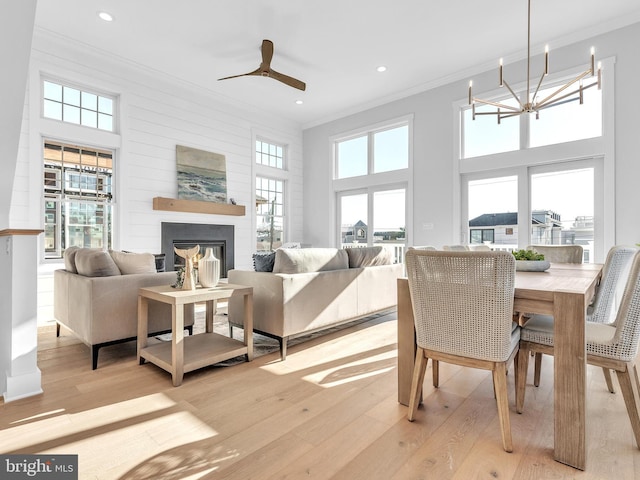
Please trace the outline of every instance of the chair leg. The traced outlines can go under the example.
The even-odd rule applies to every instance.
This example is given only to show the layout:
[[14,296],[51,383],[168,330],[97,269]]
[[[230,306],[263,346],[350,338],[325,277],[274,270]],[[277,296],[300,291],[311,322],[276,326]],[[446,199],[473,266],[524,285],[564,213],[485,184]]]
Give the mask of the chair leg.
[[503,447],[506,452],[512,452],[513,450],[509,412],[506,375],[506,363],[497,363],[493,372],[493,376],[494,390],[496,394],[496,400],[502,435]]
[[527,373],[528,367],[529,351],[520,347],[517,357],[517,372],[515,376],[516,384],[516,410],[519,414],[523,412],[524,399],[525,395]]
[[59,337],[60,335],[60,323],[56,322],[56,337]]
[[425,373],[428,359],[424,354],[424,350],[418,347],[417,349],[410,393],[410,399],[408,415],[408,420],[412,422],[414,420],[421,396]]
[[625,372],[616,371],[617,376],[625,403],[638,448],[640,448],[640,393],[636,382],[631,378],[632,370],[636,370],[632,362],[627,363]]
[[439,361],[437,360],[432,359],[432,376],[433,386],[436,388],[440,387],[439,386]]
[[542,353],[536,352],[538,353],[535,353],[534,376],[534,386],[538,388],[540,381],[541,366],[542,358]]
[[612,380],[611,372],[608,368],[604,367],[602,369],[609,392],[613,394],[615,393],[615,391]]

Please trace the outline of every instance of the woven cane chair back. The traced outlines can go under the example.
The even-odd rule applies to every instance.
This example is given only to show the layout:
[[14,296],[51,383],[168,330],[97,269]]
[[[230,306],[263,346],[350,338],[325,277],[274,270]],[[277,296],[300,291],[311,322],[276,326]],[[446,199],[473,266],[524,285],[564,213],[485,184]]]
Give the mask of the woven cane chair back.
[[500,362],[506,361],[513,350],[512,331],[512,322],[515,270],[515,259],[510,252],[431,251],[411,250],[406,253],[406,265],[413,308],[418,346],[424,349],[484,360]]
[[640,249],[636,247],[628,246],[615,246],[610,249],[604,265],[602,276],[595,298],[592,308],[590,308],[588,320],[593,322],[609,324],[614,323],[615,321],[630,270],[635,256]]
[[532,250],[544,255],[545,259],[546,260],[552,263],[583,263],[583,247],[579,245],[529,245],[526,249]]

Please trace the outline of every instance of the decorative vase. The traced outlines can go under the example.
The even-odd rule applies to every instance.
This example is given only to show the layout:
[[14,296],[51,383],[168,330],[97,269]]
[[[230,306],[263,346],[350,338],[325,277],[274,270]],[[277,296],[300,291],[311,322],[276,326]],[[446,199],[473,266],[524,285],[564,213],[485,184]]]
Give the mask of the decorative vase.
[[220,261],[213,254],[213,248],[206,248],[205,254],[198,262],[198,269],[199,283],[204,287],[215,287],[218,283],[220,279]]

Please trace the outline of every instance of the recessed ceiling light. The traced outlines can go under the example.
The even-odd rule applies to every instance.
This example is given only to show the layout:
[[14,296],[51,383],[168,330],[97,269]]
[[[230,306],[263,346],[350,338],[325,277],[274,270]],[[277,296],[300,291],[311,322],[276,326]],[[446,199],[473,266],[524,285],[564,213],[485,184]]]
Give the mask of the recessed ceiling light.
[[298,105],[300,105],[304,103],[303,100],[297,100],[294,102]]
[[113,21],[113,16],[110,14],[106,12],[99,12],[98,15],[101,19],[107,22],[109,22]]
[[384,72],[388,69],[386,68],[388,67],[380,65],[382,66],[378,66],[376,70],[379,72]]

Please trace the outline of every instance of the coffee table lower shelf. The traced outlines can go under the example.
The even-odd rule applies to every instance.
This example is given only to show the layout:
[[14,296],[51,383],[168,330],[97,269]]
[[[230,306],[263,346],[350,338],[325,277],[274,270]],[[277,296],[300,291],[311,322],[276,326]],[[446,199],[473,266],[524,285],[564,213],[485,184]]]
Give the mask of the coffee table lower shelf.
[[[192,371],[242,355],[248,355],[248,347],[244,343],[216,333],[202,333],[184,337],[184,354],[183,373]],[[145,360],[154,364],[175,376],[177,372],[172,362],[172,342],[163,342],[143,348],[139,354],[141,364]]]

